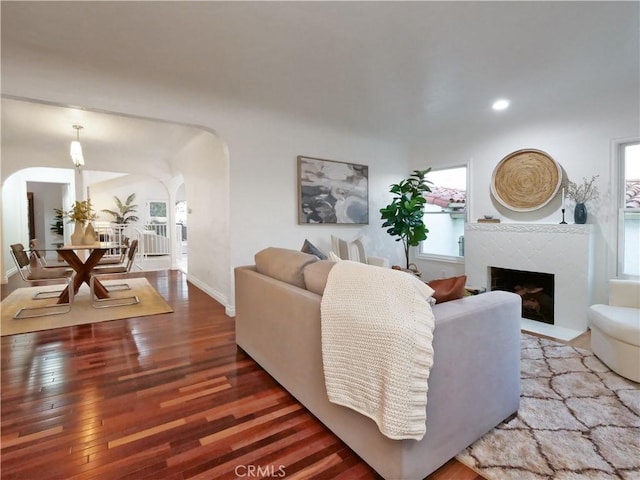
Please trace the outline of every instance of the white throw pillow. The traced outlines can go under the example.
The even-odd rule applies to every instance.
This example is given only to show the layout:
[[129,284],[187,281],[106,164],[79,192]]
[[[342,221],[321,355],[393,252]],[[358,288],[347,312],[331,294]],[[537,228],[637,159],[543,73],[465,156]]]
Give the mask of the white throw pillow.
[[337,254],[332,251],[330,253],[329,251],[328,259],[331,261],[335,262],[339,262],[342,260]]
[[343,260],[349,260],[367,264],[367,259],[363,243],[359,238],[351,242],[332,235],[331,237],[332,245],[332,251]]

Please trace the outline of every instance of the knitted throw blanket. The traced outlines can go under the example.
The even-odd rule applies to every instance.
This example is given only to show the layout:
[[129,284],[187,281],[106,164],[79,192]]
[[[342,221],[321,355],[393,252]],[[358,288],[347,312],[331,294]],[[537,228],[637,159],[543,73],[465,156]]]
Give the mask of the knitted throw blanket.
[[433,360],[432,346],[434,319],[428,299],[434,293],[431,288],[412,275],[396,270],[377,267],[350,261],[339,261],[330,271],[321,304],[322,352],[326,387],[329,401],[350,408],[374,420],[382,433],[392,439],[420,439],[425,435],[428,379]]

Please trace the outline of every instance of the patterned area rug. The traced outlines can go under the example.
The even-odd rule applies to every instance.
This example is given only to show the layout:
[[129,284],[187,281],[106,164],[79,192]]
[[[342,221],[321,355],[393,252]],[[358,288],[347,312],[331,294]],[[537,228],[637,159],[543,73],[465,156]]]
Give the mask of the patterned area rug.
[[625,379],[612,372],[589,351],[562,345],[548,340],[522,334],[521,401],[517,417],[495,428],[456,457],[460,461],[489,480],[525,480],[640,479],[640,385]]

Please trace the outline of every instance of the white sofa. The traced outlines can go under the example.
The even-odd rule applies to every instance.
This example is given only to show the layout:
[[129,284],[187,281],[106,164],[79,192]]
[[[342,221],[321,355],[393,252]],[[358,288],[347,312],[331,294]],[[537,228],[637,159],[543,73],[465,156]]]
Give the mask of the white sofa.
[[640,282],[629,280],[609,280],[609,301],[607,305],[603,304],[592,305],[588,311],[588,317],[591,329],[591,346],[593,353],[615,372],[624,377],[636,382],[640,382]]

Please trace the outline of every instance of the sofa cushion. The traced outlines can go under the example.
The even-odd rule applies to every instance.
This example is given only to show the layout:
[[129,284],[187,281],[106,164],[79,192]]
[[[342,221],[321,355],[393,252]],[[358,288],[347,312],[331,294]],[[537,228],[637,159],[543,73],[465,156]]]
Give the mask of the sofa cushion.
[[303,272],[304,267],[309,264],[318,261],[316,256],[295,250],[273,247],[269,247],[259,252],[255,255],[255,264],[257,272],[301,288],[305,288],[305,284]]
[[305,240],[301,249],[302,252],[314,255],[320,259],[321,260],[326,260],[327,256],[314,245],[306,239]]
[[433,297],[436,301],[436,303],[441,303],[462,298],[464,296],[467,277],[466,275],[454,277],[432,280],[426,283],[435,291]]
[[310,264],[305,267],[303,271],[305,284],[307,289],[308,290],[319,295],[323,295],[329,273],[331,269],[335,264],[335,261],[326,260],[322,260]]

